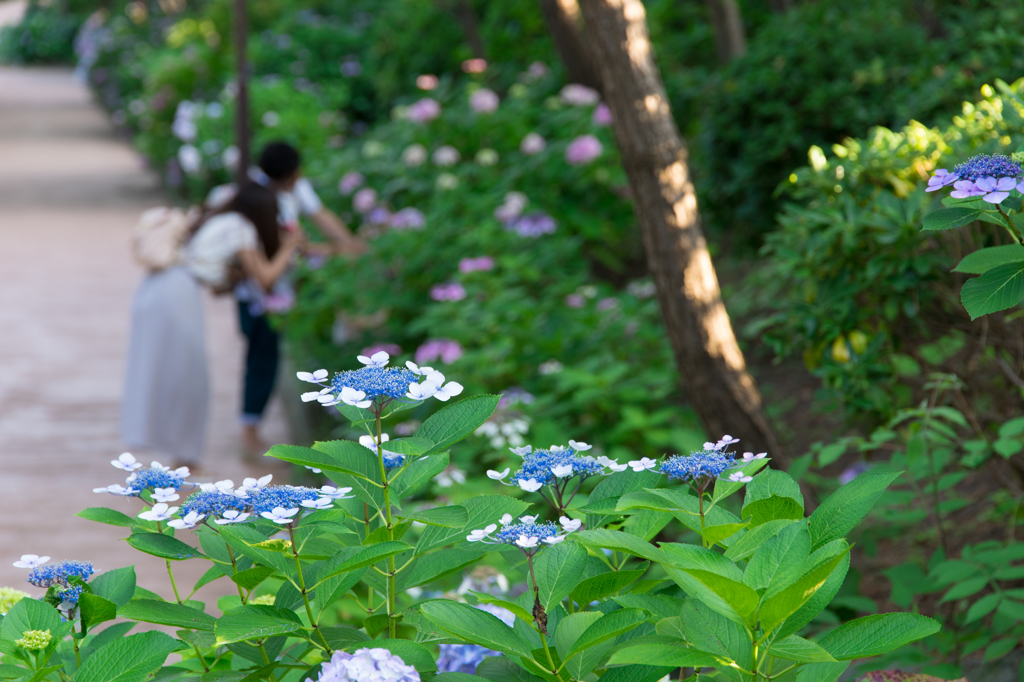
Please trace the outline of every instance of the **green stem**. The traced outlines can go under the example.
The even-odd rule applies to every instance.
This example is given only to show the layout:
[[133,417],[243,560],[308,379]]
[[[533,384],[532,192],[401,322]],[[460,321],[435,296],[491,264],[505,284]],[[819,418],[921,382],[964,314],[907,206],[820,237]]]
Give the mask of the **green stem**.
[[[258,647],[262,657],[265,665],[269,665],[271,662],[269,657],[266,651],[264,643],[261,639],[258,642]],[[276,682],[275,674],[271,671],[268,676],[270,682]]]
[[287,525],[292,553],[297,572],[300,590],[309,622],[313,630],[319,637],[321,645],[328,654],[332,653],[331,649],[318,625],[317,619],[314,619],[308,596],[308,592],[305,583],[300,559],[297,551],[292,524]]
[[997,204],[996,207],[997,209],[1004,219],[1012,238],[1020,245],[1022,242],[1022,237],[1013,224],[1012,221],[1007,214],[1003,211],[1002,207]]
[[[238,572],[236,559],[230,545],[226,543],[226,547],[229,555],[232,567],[232,576],[237,575]],[[245,606],[247,603],[247,598],[243,589],[240,585],[236,583],[241,602]]]
[[[382,443],[382,432],[380,410],[376,414],[376,441],[378,458],[383,486],[385,523],[389,542],[394,540],[394,526],[390,501],[390,489],[384,462]],[[396,604],[396,566],[394,556],[387,558],[388,569],[387,574],[387,592],[386,596],[387,602],[388,628],[389,638],[396,639],[397,629]]]
[[170,559],[165,559],[167,570],[170,581],[176,600],[178,604],[182,604],[183,602],[180,596],[174,577]]
[[701,524],[701,530],[702,544],[706,549],[708,545],[705,539],[705,520],[704,501],[703,497],[704,493],[704,487],[703,485],[698,488],[699,506],[699,512]]
[[559,673],[560,669],[556,669],[553,658],[550,652],[546,638],[543,633],[539,633],[545,653],[552,673],[559,682],[562,682],[562,678]]
[[[76,664],[79,669],[81,666],[81,659],[80,655],[78,639],[74,637],[74,633],[72,631],[72,640],[74,652],[76,660]],[[73,630],[73,624],[72,627]]]

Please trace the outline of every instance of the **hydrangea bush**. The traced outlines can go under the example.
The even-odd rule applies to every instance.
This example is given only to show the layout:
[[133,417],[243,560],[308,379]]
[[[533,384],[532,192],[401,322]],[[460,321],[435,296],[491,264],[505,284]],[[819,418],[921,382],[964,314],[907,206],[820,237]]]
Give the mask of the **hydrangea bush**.
[[[191,679],[345,682],[468,682],[469,678],[566,682],[598,679],[652,682],[679,668],[726,680],[837,680],[852,660],[877,655],[935,633],[939,625],[925,616],[897,612],[855,619],[810,639],[800,635],[840,589],[849,566],[850,544],[844,539],[897,474],[864,474],[845,486],[806,518],[798,485],[786,473],[769,469],[766,453],[736,455],[729,435],[693,453],[656,460],[645,457],[620,465],[585,443],[513,450],[524,461],[515,479],[526,499],[497,492],[434,508],[419,508],[408,500],[449,464],[449,449],[487,421],[500,397],[484,395],[454,401],[462,386],[412,362],[396,368],[386,352],[360,357],[362,370],[299,372],[298,379],[322,387],[304,396],[338,410],[369,440],[320,442],[311,447],[275,445],[267,456],[321,471],[332,483],[318,488],[273,484],[270,477],[194,485],[186,468],[172,471],[155,462],[146,468],[127,453],[111,462],[127,479],[95,492],[122,498],[132,513],[97,506],[80,516],[126,529],[130,546],[165,560],[173,601],[137,585],[133,566],[98,571],[88,563],[24,554],[16,563],[46,595],[12,599],[0,624],[0,670],[5,676],[36,680]],[[437,581],[476,565],[498,559],[525,582],[525,591],[511,590],[505,578],[475,571],[462,595],[424,591]],[[411,436],[384,441],[384,422],[430,398],[446,404]],[[216,580],[236,593],[216,614],[191,598],[197,589]],[[191,593],[178,584],[173,567],[182,560],[210,565]],[[695,542],[651,542],[663,529],[677,521]],[[356,625],[337,624],[336,606],[345,599],[365,614]],[[136,622],[174,627],[175,637],[158,631],[127,634]]]

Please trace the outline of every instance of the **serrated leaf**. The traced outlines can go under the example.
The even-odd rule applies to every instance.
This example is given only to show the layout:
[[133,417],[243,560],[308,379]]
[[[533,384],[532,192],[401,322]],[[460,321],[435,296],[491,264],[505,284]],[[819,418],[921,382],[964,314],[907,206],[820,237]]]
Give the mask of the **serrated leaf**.
[[425,421],[417,433],[417,437],[429,439],[434,444],[425,454],[434,454],[444,451],[473,432],[487,420],[496,408],[501,396],[489,395],[483,395],[467,398],[453,404],[447,405]]
[[485,679],[491,682],[545,682],[543,678],[538,677],[521,668],[508,658],[503,657],[487,657],[477,666],[476,677]]
[[[746,484],[739,481],[732,481],[727,477],[721,477],[715,480],[712,501],[716,504],[741,489]],[[747,476],[753,476],[769,463],[769,458],[764,458],[751,461],[736,467],[731,471],[740,472]]]
[[352,644],[364,643],[370,640],[369,636],[360,630],[354,628],[343,626],[330,626],[328,627],[320,627],[319,629],[330,647],[335,650],[345,650]]
[[214,631],[216,619],[212,616],[194,608],[181,604],[163,601],[142,599],[132,601],[118,609],[118,615],[127,619],[196,630]]
[[1014,307],[1024,299],[1024,263],[1016,262],[993,267],[980,276],[965,283],[961,291],[961,302],[973,321],[984,315]]
[[650,665],[680,667],[710,667],[721,665],[721,659],[709,653],[700,651],[689,647],[664,644],[648,644],[636,646],[629,646],[627,641],[626,646],[618,648],[612,655],[608,662],[609,665],[630,664]]
[[694,545],[675,543],[664,543],[661,548],[666,557],[665,563],[679,568],[705,570],[736,581],[742,581],[743,573],[733,562],[713,550]]
[[690,597],[685,604],[679,622],[679,626],[685,635],[686,640],[696,648],[733,661],[742,668],[750,670],[752,663],[752,643],[743,625],[737,623],[714,611],[698,600]]
[[882,493],[901,474],[897,473],[865,473],[840,488],[822,503],[809,518],[809,526],[813,550],[833,540],[843,537],[863,519]]
[[[429,673],[437,670],[433,656],[429,650],[421,644],[412,641],[399,639],[379,639],[373,641],[373,648],[383,648],[398,656],[405,664],[414,666],[419,673]],[[356,643],[348,646],[349,651],[360,648],[366,644]]]
[[484,593],[472,592],[479,602],[495,605],[505,609],[513,613],[516,617],[529,623],[533,623],[533,617],[531,613],[518,604],[513,602],[497,598]]
[[605,529],[596,529],[594,530],[580,531],[572,535],[576,540],[586,546],[617,551],[647,559],[656,562],[665,562],[666,556],[662,551],[650,543],[640,538],[622,532]]
[[604,646],[599,645],[591,648],[585,653],[572,657],[568,656],[571,648],[588,627],[603,616],[598,612],[584,612],[568,615],[559,622],[553,638],[555,648],[560,659],[565,662],[565,669],[569,674],[571,679],[583,679],[597,664],[601,660],[612,643],[606,641]]
[[827,634],[818,643],[837,660],[848,660],[878,655],[897,649],[905,645],[936,633],[940,630],[940,624],[932,619],[918,614],[904,613],[888,613],[867,616],[847,622]]
[[604,615],[586,628],[573,645],[567,656],[568,657],[629,631],[646,621],[647,617],[646,612],[640,609],[620,609]]
[[368,459],[376,466],[376,455],[370,449],[351,441],[340,440],[319,443],[315,446],[327,446],[323,448],[317,447],[311,448],[299,446],[279,444],[272,446],[266,455],[293,464],[317,468],[327,472],[346,474],[379,482],[379,470],[375,479],[367,475]]
[[429,509],[417,512],[406,512],[400,517],[433,526],[438,526],[460,530],[464,528],[469,518],[467,510],[463,506],[454,505]]
[[1024,246],[1017,244],[983,248],[965,256],[952,271],[962,273],[980,275],[997,266],[1012,263],[1024,262]]
[[379,456],[369,449],[357,443],[342,441],[319,441],[314,443],[313,450],[321,452],[339,466],[355,473],[335,472],[330,478],[340,486],[353,488],[353,494],[361,501],[378,511],[383,510],[383,495]]
[[641,578],[647,570],[646,563],[639,569],[624,571],[610,571],[593,576],[582,581],[571,591],[570,596],[571,600],[582,606],[586,605],[596,600],[605,598],[615,594],[628,585]]
[[725,556],[732,561],[739,561],[749,558],[762,544],[788,526],[798,522],[797,520],[786,519],[773,521],[757,526],[740,535],[740,537],[731,543],[730,547],[725,552]]
[[133,534],[126,539],[129,545],[142,552],[162,558],[174,560],[185,560],[195,558],[205,558],[203,554],[189,545],[168,535],[147,532]]
[[102,572],[92,578],[90,584],[94,594],[112,602],[117,606],[122,606],[130,601],[135,591],[136,585],[136,577],[134,565]]
[[651,615],[652,622],[656,622],[662,619],[678,616],[684,604],[684,600],[659,594],[640,594],[632,593],[626,595],[614,596],[611,600],[626,608],[639,608],[648,611]]
[[847,552],[830,558],[814,567],[787,587],[770,594],[765,594],[758,614],[764,631],[769,632],[780,625],[813,597],[824,585],[833,572],[845,558],[849,548]]
[[539,598],[545,610],[549,611],[553,605],[561,602],[581,580],[588,562],[588,554],[582,546],[575,542],[565,542],[547,548],[534,558],[534,571],[539,588]]
[[112,620],[117,616],[117,605],[110,601],[104,598],[91,593],[82,593],[79,599],[79,609],[81,618],[82,630],[87,631],[96,625],[100,623]]
[[216,645],[221,646],[225,644],[250,640],[262,640],[274,635],[288,634],[302,629],[302,625],[295,613],[289,610],[262,605],[247,605],[229,610],[216,621],[215,631],[217,636]]
[[775,641],[771,646],[768,653],[773,656],[787,660],[803,663],[830,662],[836,661],[831,654],[814,642],[813,642],[794,635]]
[[[744,508],[752,502],[769,498],[773,496],[789,498],[796,500],[802,510],[804,505],[803,496],[798,483],[787,473],[779,470],[769,469],[754,477],[754,480],[746,484],[744,503]],[[745,518],[748,514],[745,510],[741,513]]]
[[428,438],[420,436],[402,438],[388,441],[385,450],[398,454],[416,456],[424,454],[433,449],[434,442]]
[[412,549],[412,546],[404,542],[394,541],[388,541],[368,546],[362,549],[335,569],[335,572],[346,572],[365,567],[405,551]]
[[277,571],[272,567],[258,565],[239,572],[231,576],[231,580],[247,591],[251,591]]
[[78,513],[77,516],[92,521],[120,527],[131,527],[140,525],[138,521],[134,518],[126,515],[121,512],[107,508],[99,507],[87,508]]
[[449,465],[449,454],[445,453],[420,457],[410,464],[394,482],[392,489],[392,500],[405,498],[418,492]]
[[954,229],[968,224],[978,219],[987,211],[972,207],[957,206],[949,208],[940,209],[925,216],[922,229],[930,231]]
[[397,578],[397,584],[399,591],[429,583],[461,570],[479,561],[480,553],[476,551],[453,548],[444,549],[417,557],[409,567],[401,572]]
[[[434,526],[425,528],[416,546],[417,555],[431,549],[452,543],[466,541],[466,530],[482,529],[489,524],[496,523],[506,512],[516,518],[531,505],[526,502],[502,495],[481,495],[466,500],[463,504],[469,517],[464,529],[459,530]],[[480,548],[476,551],[484,551],[489,548]],[[479,547],[477,544],[470,547]]]
[[797,523],[784,529],[764,544],[751,558],[744,573],[743,582],[757,590],[766,589],[768,594],[773,594],[795,582],[803,574],[803,567],[810,554],[810,536],[805,523]]
[[98,650],[91,656],[85,660],[74,676],[75,682],[141,682],[162,666],[169,654],[185,647],[185,644],[161,632],[151,631],[133,635],[115,640]]
[[771,521],[780,520],[797,520],[803,518],[803,510],[797,501],[791,498],[773,495],[768,498],[756,500],[746,505],[743,510],[744,515],[750,515],[750,527],[755,527]]
[[494,615],[468,605],[448,600],[435,600],[419,604],[420,613],[428,620],[439,628],[462,640],[509,655],[530,656],[532,649],[530,643]]

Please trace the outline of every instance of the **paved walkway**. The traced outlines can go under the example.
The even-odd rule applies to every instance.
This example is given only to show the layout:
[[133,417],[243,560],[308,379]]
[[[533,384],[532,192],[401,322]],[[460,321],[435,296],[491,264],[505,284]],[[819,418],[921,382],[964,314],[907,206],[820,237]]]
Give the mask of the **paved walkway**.
[[[117,139],[103,112],[93,105],[87,90],[74,82],[70,69],[0,69],[0,585],[24,587],[25,571],[10,566],[23,552],[92,561],[101,569],[138,564],[141,585],[170,597],[163,561],[134,552],[122,541],[123,530],[74,517],[84,507],[104,505],[137,514],[138,502],[90,492],[94,487],[123,482],[123,474],[108,464],[123,450],[118,435],[118,417],[131,295],[143,272],[129,258],[128,236],[141,210],[166,203],[154,177],[130,146]],[[207,300],[207,332],[212,374],[212,409],[202,481],[249,476],[270,471],[244,466],[239,459],[237,414],[239,401],[242,351],[232,299]],[[265,434],[270,442],[286,442],[286,429],[279,401],[274,401]],[[190,586],[206,567],[183,561],[181,568]]]

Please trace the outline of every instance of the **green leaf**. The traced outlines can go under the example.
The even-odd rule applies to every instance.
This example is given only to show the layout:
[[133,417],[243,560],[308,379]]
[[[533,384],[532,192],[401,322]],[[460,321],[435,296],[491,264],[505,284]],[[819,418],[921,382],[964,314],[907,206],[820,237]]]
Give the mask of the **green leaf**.
[[21,638],[23,632],[30,630],[47,630],[56,631],[61,624],[61,617],[56,609],[38,600],[29,598],[24,598],[14,604],[6,615],[0,621],[0,639],[10,642]]
[[570,596],[571,600],[582,606],[615,594],[628,585],[641,578],[647,570],[647,563],[642,568],[628,571],[610,571],[593,576],[582,581],[571,591]]
[[510,655],[531,656],[532,647],[530,643],[494,615],[465,604],[448,600],[435,600],[421,603],[418,609],[425,618],[439,628],[462,640]]
[[702,537],[709,546],[713,546],[735,535],[748,526],[746,522],[739,523],[723,524],[705,527]]
[[342,626],[331,626],[329,627],[321,627],[320,630],[328,644],[334,650],[349,648],[353,644],[365,643],[370,640],[369,636],[360,630],[354,628]]
[[758,614],[764,631],[769,632],[780,625],[806,603],[823,587],[827,580],[843,560],[848,552],[848,547],[846,552],[830,558],[814,567],[790,585],[773,593],[766,593]]
[[713,550],[694,545],[675,543],[663,543],[662,549],[667,558],[665,563],[669,564],[678,568],[705,570],[736,581],[742,581],[743,573],[733,562]]
[[136,586],[136,577],[134,565],[101,572],[91,580],[90,585],[94,594],[110,601],[119,607],[128,603],[134,594]]
[[[469,518],[464,528],[470,530],[483,528],[489,524],[496,523],[506,512],[516,518],[531,505],[526,502],[503,495],[480,495],[466,500],[463,504],[468,513]],[[434,548],[446,545],[456,541],[464,541],[467,534],[463,530],[433,526],[425,528],[417,544],[416,553],[420,554]]]
[[793,499],[797,502],[802,510],[804,506],[804,500],[798,484],[788,473],[779,470],[769,469],[754,477],[754,480],[748,483],[745,491],[743,517],[750,515],[746,510],[746,506],[755,501],[768,499],[774,496]]
[[485,679],[491,682],[544,682],[543,678],[538,677],[524,670],[510,659],[503,657],[487,657],[477,666],[476,677]]
[[215,631],[217,636],[216,645],[221,646],[225,644],[250,640],[265,639],[271,636],[291,633],[302,629],[301,623],[293,611],[262,605],[248,605],[229,610],[216,621]]
[[231,580],[248,592],[254,589],[265,580],[277,572],[274,568],[268,566],[258,565],[239,572],[231,576]]
[[996,609],[1002,599],[1002,595],[998,593],[991,593],[982,597],[971,605],[967,612],[965,622],[970,623],[981,619]]
[[647,620],[647,613],[640,609],[620,609],[604,615],[588,627],[579,637],[573,645],[567,656],[571,656],[631,630]]
[[198,630],[213,631],[217,619],[199,610],[182,604],[146,599],[141,599],[129,602],[118,610],[118,616],[132,620]]
[[940,624],[932,619],[918,614],[904,613],[888,613],[867,616],[847,622],[827,634],[818,643],[837,660],[848,660],[878,655],[897,649],[905,645],[936,633],[940,630]]
[[392,499],[403,499],[416,493],[449,465],[449,457],[446,452],[440,454],[425,456],[419,458],[410,464],[394,482],[392,489]]
[[500,599],[487,594],[473,591],[472,594],[476,597],[479,602],[496,605],[506,609],[511,612],[517,617],[528,623],[533,623],[533,617],[531,613],[517,603]]
[[104,598],[91,593],[81,593],[79,601],[79,606],[81,617],[82,631],[86,631],[100,623],[112,620],[117,617],[117,605],[110,601]]
[[141,682],[162,666],[170,653],[185,648],[185,644],[161,632],[149,631],[114,640],[101,648],[85,660],[74,676],[74,682]]
[[630,664],[650,665],[680,667],[711,667],[721,665],[721,659],[709,653],[683,646],[663,644],[647,644],[636,646],[628,646],[628,641],[624,648],[620,647],[612,655],[608,662],[609,665]]
[[434,444],[426,454],[434,454],[444,451],[473,432],[487,420],[496,408],[501,396],[491,395],[482,395],[468,398],[444,407],[425,421],[416,436],[431,440]]
[[468,521],[468,512],[464,507],[457,505],[453,506],[439,507],[418,512],[404,513],[401,518],[413,520],[429,525],[457,529],[463,529]]
[[731,660],[744,669],[752,669],[752,643],[745,627],[714,611],[697,599],[691,598],[686,601],[679,619],[679,624],[689,643],[699,650],[708,652],[725,659]]
[[641,557],[656,562],[666,562],[666,556],[662,551],[650,543],[640,538],[622,532],[605,529],[596,529],[574,533],[573,538],[586,546],[604,549],[609,549]]
[[99,507],[87,508],[78,513],[77,516],[89,520],[110,525],[122,527],[131,527],[140,525],[138,521],[134,518],[126,515],[121,512],[107,508]]
[[592,647],[584,654],[569,658],[572,647],[579,638],[591,625],[602,617],[601,612],[585,612],[568,615],[559,622],[553,638],[556,650],[561,660],[565,662],[565,668],[571,679],[581,680],[599,663],[612,643],[607,641],[604,646],[599,645]]
[[1024,263],[1016,262],[993,267],[980,276],[965,283],[961,291],[961,302],[973,320],[987,314],[1007,309],[1015,306],[1024,300]]
[[785,528],[797,522],[796,520],[786,519],[767,522],[755,527],[742,534],[739,538],[735,540],[725,552],[725,556],[732,561],[740,561],[749,557],[765,542]]
[[387,558],[413,548],[406,543],[397,541],[388,541],[366,547],[336,568],[336,572],[346,572],[365,567]]
[[[732,481],[727,477],[722,477],[715,480],[712,501],[716,504],[741,489],[745,484],[739,481]],[[748,476],[753,476],[769,463],[769,459],[763,458],[740,465],[733,470]]]
[[379,482],[379,470],[376,477],[368,477],[366,473],[369,459],[376,466],[376,456],[370,449],[351,441],[340,440],[315,444],[326,448],[312,448],[280,444],[272,446],[266,455],[301,466],[310,466],[325,471],[342,473]]
[[676,616],[680,613],[684,603],[681,599],[658,594],[639,594],[634,593],[611,597],[613,601],[626,608],[640,608],[650,612],[652,622]]
[[753,501],[744,507],[743,513],[750,516],[750,526],[755,527],[774,520],[795,520],[803,518],[803,510],[797,501],[791,498],[772,495],[770,498]]
[[459,571],[479,561],[480,553],[476,551],[453,548],[447,548],[418,557],[411,566],[400,573],[397,578],[397,586],[400,591],[425,584]]
[[[751,588],[741,582],[727,578],[710,571],[685,568],[681,571],[692,577],[706,588],[693,591],[693,583],[688,581],[684,589],[688,586],[687,592],[692,594],[703,601],[710,607],[714,609],[723,602],[730,608],[726,611],[718,611],[727,617],[739,616],[737,622],[742,622],[752,626],[759,599],[758,594]],[[669,575],[676,579],[677,570],[670,570]],[[709,591],[719,599],[707,599]]]
[[134,548],[145,553],[162,558],[174,560],[185,560],[195,558],[205,558],[203,554],[189,545],[168,535],[147,532],[133,534],[127,538],[127,543]]
[[1006,264],[1024,262],[1024,246],[1015,244],[984,248],[965,256],[952,271],[962,273],[980,275],[995,267]]
[[771,646],[768,653],[773,656],[787,660],[803,663],[830,662],[836,661],[830,653],[814,642],[813,642],[794,635],[775,641]]
[[466,673],[452,672],[443,673],[433,678],[432,682],[480,682],[480,677],[476,675],[471,675]]
[[955,585],[950,590],[949,589],[939,602],[942,603],[953,600],[961,599],[976,593],[985,587],[989,581],[988,577],[983,576],[964,581]]
[[368,569],[364,568],[356,570],[340,575],[335,574],[320,581],[315,588],[314,597],[317,613],[321,613],[344,595],[357,584]]
[[434,443],[432,440],[419,436],[403,438],[388,441],[385,450],[398,454],[414,456],[422,455],[433,449]]
[[843,537],[863,519],[882,493],[900,474],[896,473],[865,473],[841,487],[820,505],[809,518],[809,526],[813,550],[833,540]]
[[842,586],[850,565],[849,546],[844,540],[836,540],[813,553],[807,566],[817,566],[836,556],[841,556],[840,562],[823,584],[806,603],[789,616],[781,627],[776,633],[776,638],[781,639],[798,632],[820,614],[832,600]]
[[[373,648],[383,648],[400,657],[405,664],[414,666],[418,672],[423,673],[435,672],[437,668],[432,654],[425,646],[408,640],[396,639],[379,639],[372,642]],[[352,643],[347,648],[352,650],[364,647],[365,643]]]
[[987,211],[971,207],[959,207],[939,209],[925,216],[922,229],[930,231],[952,229],[966,225],[978,219]]
[[539,588],[539,598],[546,612],[554,605],[561,602],[580,582],[588,562],[588,554],[582,546],[575,542],[564,542],[547,548],[534,558],[534,570]]
[[767,589],[767,593],[774,593],[796,581],[803,574],[803,567],[810,554],[810,537],[806,523],[796,523],[784,529],[768,541],[751,557],[742,581],[756,590]]
[[601,682],[653,682],[660,680],[673,671],[673,667],[638,665],[628,665],[610,669],[602,675]]
[[335,467],[342,468],[353,473],[339,472],[331,478],[340,486],[353,488],[353,493],[360,500],[380,512],[383,508],[383,493],[379,459],[377,454],[362,445],[348,441],[340,440],[336,441],[315,442],[313,448],[331,459]]

